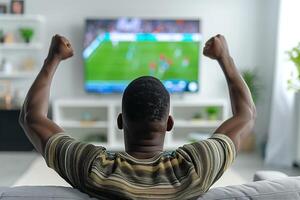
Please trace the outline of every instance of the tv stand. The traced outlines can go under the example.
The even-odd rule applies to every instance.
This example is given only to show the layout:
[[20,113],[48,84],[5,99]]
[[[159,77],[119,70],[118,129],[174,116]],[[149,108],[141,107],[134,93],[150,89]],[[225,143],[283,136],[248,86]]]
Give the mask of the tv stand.
[[[86,99],[78,100],[62,99],[54,101],[53,108],[53,120],[57,123],[69,134],[73,137],[79,140],[94,143],[92,144],[103,146],[112,151],[120,151],[124,150],[124,141],[122,131],[118,130],[116,122],[117,116],[121,111],[121,104],[119,101],[107,100],[92,100]],[[209,99],[211,100],[188,101],[176,100],[171,102],[171,107],[170,112],[175,120],[174,128],[171,132],[166,134],[165,145],[165,150],[172,150],[187,143],[202,139],[208,138],[220,124],[229,117],[228,101],[222,99]]]

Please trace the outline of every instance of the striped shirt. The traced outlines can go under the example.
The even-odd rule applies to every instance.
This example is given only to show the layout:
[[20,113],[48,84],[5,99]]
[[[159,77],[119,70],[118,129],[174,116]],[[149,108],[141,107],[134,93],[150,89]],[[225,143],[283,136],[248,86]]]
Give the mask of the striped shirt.
[[92,196],[102,199],[192,199],[206,192],[214,182],[218,180],[226,169],[232,164],[236,154],[234,145],[231,139],[224,135],[220,134],[215,134],[209,139],[185,145],[172,152],[163,152],[149,159],[137,159],[124,152],[111,153],[104,148],[85,143],[79,142],[65,134],[56,134],[50,138],[46,145],[45,152],[45,158],[48,166],[55,170],[58,174],[74,187]]

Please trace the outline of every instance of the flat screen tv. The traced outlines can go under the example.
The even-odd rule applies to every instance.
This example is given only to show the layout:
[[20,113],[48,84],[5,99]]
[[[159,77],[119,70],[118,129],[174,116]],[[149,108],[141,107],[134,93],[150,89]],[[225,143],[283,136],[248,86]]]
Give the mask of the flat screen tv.
[[154,76],[160,79],[170,93],[197,92],[199,89],[199,52],[201,41],[200,19],[155,19],[127,18],[123,17],[114,19],[87,19],[85,28],[83,58],[85,69],[85,91],[93,93],[122,93],[130,81],[138,77],[146,75]]

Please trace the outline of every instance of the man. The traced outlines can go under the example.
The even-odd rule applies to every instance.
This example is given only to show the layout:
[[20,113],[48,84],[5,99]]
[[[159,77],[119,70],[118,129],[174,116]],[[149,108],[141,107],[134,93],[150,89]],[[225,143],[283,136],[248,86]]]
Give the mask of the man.
[[47,117],[50,87],[52,79],[60,61],[67,59],[74,54],[69,41],[63,37],[57,35],[53,37],[48,56],[45,61],[44,65],[30,89],[25,100],[20,117],[20,122],[28,137],[36,148],[44,157],[49,167],[53,168],[62,177],[74,187],[94,197],[101,199],[192,199],[206,192],[210,187],[232,163],[240,146],[240,142],[244,136],[250,133],[253,127],[256,114],[255,108],[249,90],[237,70],[229,53],[224,36],[218,35],[210,39],[204,47],[204,55],[218,61],[225,75],[229,87],[233,116],[222,124],[215,132],[211,138],[207,140],[185,145],[172,152],[163,152],[163,145],[166,132],[171,130],[173,126],[173,118],[169,116],[170,98],[169,93],[158,79],[151,77],[141,77],[131,82],[124,92],[122,102],[122,112],[117,119],[118,127],[124,131],[125,147],[125,152],[112,153],[101,147],[96,147],[90,144],[82,143],[71,138],[57,125]]

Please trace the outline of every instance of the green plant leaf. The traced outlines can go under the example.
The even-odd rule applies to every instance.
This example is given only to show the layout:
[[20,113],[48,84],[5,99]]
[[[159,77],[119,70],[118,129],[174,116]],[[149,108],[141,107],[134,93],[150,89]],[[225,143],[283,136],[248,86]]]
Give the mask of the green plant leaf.
[[252,70],[246,70],[242,71],[242,76],[246,83],[252,95],[252,97],[255,104],[258,100],[259,94],[261,87],[259,83],[259,80],[256,71]]
[[19,30],[22,37],[26,42],[30,42],[34,34],[34,30],[32,28],[26,27],[22,27],[24,28],[20,28]]

